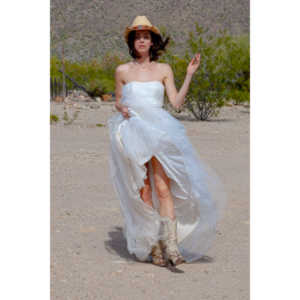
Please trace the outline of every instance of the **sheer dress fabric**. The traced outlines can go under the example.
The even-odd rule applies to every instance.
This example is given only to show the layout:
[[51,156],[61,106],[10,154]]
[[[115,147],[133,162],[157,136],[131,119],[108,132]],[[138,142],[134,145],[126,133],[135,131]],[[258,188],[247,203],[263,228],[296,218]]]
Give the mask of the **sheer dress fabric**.
[[[108,127],[110,139],[110,155],[109,159],[111,180],[116,194],[119,200],[121,212],[124,219],[123,233],[126,240],[129,253],[133,254],[141,261],[148,261],[152,246],[160,239],[167,238],[160,229],[159,201],[155,189],[153,178],[153,168],[150,162],[150,179],[152,190],[152,200],[154,208],[145,203],[140,196],[140,190],[144,185],[144,179],[147,178],[145,164],[154,156],[159,160],[170,180],[170,188],[174,202],[175,215],[177,220],[178,248],[187,262],[191,262],[199,259],[209,250],[216,236],[216,224],[223,214],[226,202],[226,195],[224,187],[218,176],[198,155],[188,138],[184,127],[179,121],[163,108],[164,94],[164,85],[159,81],[131,81],[123,86],[121,103],[129,107],[130,119],[125,119],[120,112],[115,113],[108,121]],[[200,122],[197,126],[201,126]]]

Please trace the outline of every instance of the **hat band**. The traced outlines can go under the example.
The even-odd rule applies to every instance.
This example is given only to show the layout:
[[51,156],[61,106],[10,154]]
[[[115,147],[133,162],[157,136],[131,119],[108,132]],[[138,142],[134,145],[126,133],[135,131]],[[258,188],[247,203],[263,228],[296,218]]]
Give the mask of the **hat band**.
[[133,26],[129,27],[129,29],[136,30],[148,29],[152,29],[152,26],[146,25],[135,25],[137,26]]

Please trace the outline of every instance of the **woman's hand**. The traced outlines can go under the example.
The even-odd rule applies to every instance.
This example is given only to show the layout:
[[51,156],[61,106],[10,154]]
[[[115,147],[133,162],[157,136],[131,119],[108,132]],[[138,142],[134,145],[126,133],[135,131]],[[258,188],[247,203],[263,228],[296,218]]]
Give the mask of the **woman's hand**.
[[123,105],[122,106],[122,107],[120,111],[122,113],[123,117],[127,119],[128,118],[130,117],[128,107]]
[[193,75],[198,68],[200,64],[200,53],[197,53],[192,59],[189,64],[187,68],[187,74],[192,75]]

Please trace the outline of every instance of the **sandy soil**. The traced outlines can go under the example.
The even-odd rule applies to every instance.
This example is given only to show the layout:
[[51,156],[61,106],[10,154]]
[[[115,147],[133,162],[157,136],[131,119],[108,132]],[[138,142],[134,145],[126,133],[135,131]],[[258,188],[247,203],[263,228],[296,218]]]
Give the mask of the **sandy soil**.
[[[200,262],[177,266],[183,272],[172,272],[168,269],[136,261],[127,251],[125,241],[122,236],[121,230],[123,223],[118,200],[115,195],[109,176],[108,155],[109,138],[107,126],[99,127],[95,124],[104,124],[114,111],[111,104],[102,104],[100,108],[79,109],[78,117],[70,124],[65,125],[63,119],[64,105],[51,103],[51,112],[57,115],[61,120],[51,126],[51,299],[69,300],[116,299],[144,300],[157,299],[186,299],[240,300],[249,299],[249,123],[250,119],[249,108],[242,106],[225,107],[214,120],[207,122],[190,121],[185,118],[181,118],[190,139],[201,157],[217,172],[224,183],[228,194],[228,205],[225,216],[219,225],[217,239],[213,248],[207,253],[208,257]],[[72,116],[76,109],[70,107],[67,114]]]

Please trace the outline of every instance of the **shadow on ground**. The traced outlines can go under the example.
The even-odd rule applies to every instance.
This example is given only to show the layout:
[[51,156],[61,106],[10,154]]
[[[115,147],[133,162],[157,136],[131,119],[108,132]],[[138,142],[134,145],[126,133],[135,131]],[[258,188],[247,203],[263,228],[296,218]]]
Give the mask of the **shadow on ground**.
[[109,237],[110,239],[105,241],[105,247],[108,252],[119,256],[127,261],[132,262],[136,262],[137,260],[134,256],[129,253],[126,247],[127,243],[123,235],[122,229],[120,226],[116,226],[113,231],[108,232]]
[[[127,249],[127,243],[123,235],[122,229],[123,228],[119,226],[115,226],[113,231],[108,232],[110,239],[105,241],[105,247],[108,252],[117,255],[121,258],[122,258],[128,262],[139,262],[135,257],[135,256],[130,254]],[[197,264],[210,263],[214,262],[214,258],[209,256],[204,255],[199,259],[195,261],[187,263],[188,264]]]

